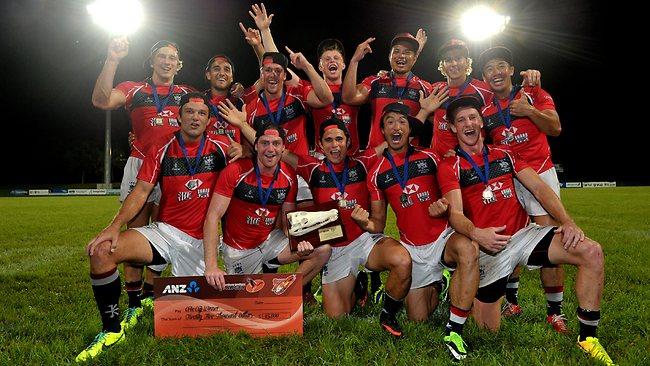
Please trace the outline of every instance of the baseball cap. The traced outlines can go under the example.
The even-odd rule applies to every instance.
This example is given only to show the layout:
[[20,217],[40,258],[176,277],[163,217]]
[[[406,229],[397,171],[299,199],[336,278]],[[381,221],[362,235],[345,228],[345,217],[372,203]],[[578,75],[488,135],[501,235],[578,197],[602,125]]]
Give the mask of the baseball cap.
[[437,54],[439,60],[443,60],[443,55],[448,51],[454,49],[458,49],[464,52],[463,53],[464,57],[469,57],[469,50],[465,42],[459,39],[451,39],[442,45],[439,49]]
[[391,44],[391,48],[397,44],[398,43],[402,42],[408,44],[414,52],[417,52],[419,48],[419,43],[417,39],[412,35],[409,33],[399,33],[392,39]]
[[507,62],[510,66],[514,66],[512,52],[507,48],[503,46],[496,46],[488,49],[482,52],[479,57],[479,63],[482,69],[484,68],[485,64],[492,60],[497,59],[503,60]]

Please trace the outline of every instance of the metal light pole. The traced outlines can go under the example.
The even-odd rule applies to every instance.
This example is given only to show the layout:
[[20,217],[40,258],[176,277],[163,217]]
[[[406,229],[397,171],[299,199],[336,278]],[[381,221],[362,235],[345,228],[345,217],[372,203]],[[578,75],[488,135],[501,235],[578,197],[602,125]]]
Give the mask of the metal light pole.
[[111,170],[111,111],[107,110],[105,113],[105,133],[104,156],[104,182],[106,189],[111,188],[111,182],[112,184],[111,175],[112,177]]

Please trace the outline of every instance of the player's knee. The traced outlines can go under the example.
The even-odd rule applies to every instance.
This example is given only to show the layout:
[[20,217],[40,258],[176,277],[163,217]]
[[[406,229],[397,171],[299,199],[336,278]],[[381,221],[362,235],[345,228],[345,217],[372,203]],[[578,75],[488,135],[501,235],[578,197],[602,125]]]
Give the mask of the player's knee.
[[401,246],[395,246],[394,252],[390,254],[390,260],[391,270],[396,269],[401,269],[405,272],[411,273],[412,267],[412,260],[409,253],[404,247],[400,245]]
[[602,248],[600,244],[594,241],[589,239],[585,239],[585,241],[579,245],[583,246],[583,250],[581,252],[582,262],[594,269],[602,269],[604,266],[604,254]]
[[478,265],[479,251],[477,243],[474,242],[468,239],[457,241],[453,252],[456,254],[456,258],[453,258],[456,263],[461,266],[474,266]]
[[321,245],[321,246],[315,249],[316,254],[319,259],[319,262],[326,263],[329,259],[331,255],[332,251],[332,249],[330,245]]

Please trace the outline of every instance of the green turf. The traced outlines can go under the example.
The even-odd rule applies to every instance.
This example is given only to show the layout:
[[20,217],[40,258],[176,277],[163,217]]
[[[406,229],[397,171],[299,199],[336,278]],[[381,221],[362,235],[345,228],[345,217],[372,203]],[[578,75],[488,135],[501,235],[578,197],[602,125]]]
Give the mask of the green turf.
[[[107,224],[119,206],[115,197],[47,197],[43,198],[0,198],[0,294],[0,364],[14,365],[67,364],[89,343],[101,327],[88,278],[88,265],[84,250],[85,243]],[[442,340],[447,308],[438,309],[429,322],[422,324],[407,323],[401,316],[407,336],[395,342],[380,330],[376,318],[379,308],[369,307],[339,321],[328,320],[320,309],[310,306],[306,310],[307,326],[303,337],[253,339],[245,335],[225,334],[203,339],[154,340],[151,314],[146,314],[123,344],[104,353],[95,364],[190,365],[340,365],[391,365],[450,364]],[[647,264],[650,253],[650,188],[638,187],[563,190],[563,199],[569,211],[589,236],[602,244],[606,255],[606,280],[599,337],[615,361],[623,365],[650,365],[649,349],[650,270]],[[517,320],[505,320],[499,333],[493,334],[477,329],[470,319],[466,328],[465,337],[473,351],[464,365],[593,365],[575,346],[577,323],[575,316],[576,299],[572,288],[575,271],[567,267],[565,309],[572,332],[568,337],[556,334],[544,323],[545,303],[537,272],[523,272],[520,295],[525,314]],[[396,235],[392,227],[388,233]]]

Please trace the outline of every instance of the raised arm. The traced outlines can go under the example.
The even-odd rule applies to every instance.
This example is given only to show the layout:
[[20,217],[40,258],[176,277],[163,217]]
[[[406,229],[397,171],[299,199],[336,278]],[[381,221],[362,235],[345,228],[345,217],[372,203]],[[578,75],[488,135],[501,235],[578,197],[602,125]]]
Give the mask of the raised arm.
[[252,144],[254,143],[256,131],[246,122],[246,107],[245,103],[239,111],[230,100],[226,99],[225,102],[220,102],[218,106],[219,113],[229,124],[239,128],[244,138]]
[[126,96],[120,91],[113,88],[114,79],[117,68],[120,62],[128,53],[128,39],[125,37],[118,37],[110,40],[106,60],[94,87],[92,97],[92,102],[95,107],[105,110],[110,110],[118,108],[124,105],[126,101]]
[[203,228],[204,236],[203,244],[204,248],[205,276],[208,283],[219,290],[225,289],[225,280],[224,278],[225,272],[218,267],[218,247],[220,242],[219,233],[219,228],[220,222],[228,207],[231,199],[220,194],[214,193],[211,200],[205,219]]
[[365,55],[373,52],[370,44],[376,38],[370,37],[356,47],[355,52],[350,60],[343,83],[342,90],[342,102],[349,105],[358,105],[365,104],[369,99],[369,90],[362,84],[357,84],[357,79],[358,65]]
[[332,103],[334,99],[331,91],[327,84],[313,66],[304,56],[301,52],[293,52],[290,48],[285,46],[285,47],[289,54],[292,65],[299,69],[303,70],[308,77],[312,85],[313,89],[309,93],[307,97],[307,104],[313,108],[318,108],[326,106]]
[[243,33],[246,41],[253,49],[260,64],[264,52],[264,48],[260,34],[259,30],[252,28],[246,28],[243,23],[239,22],[239,26]]

